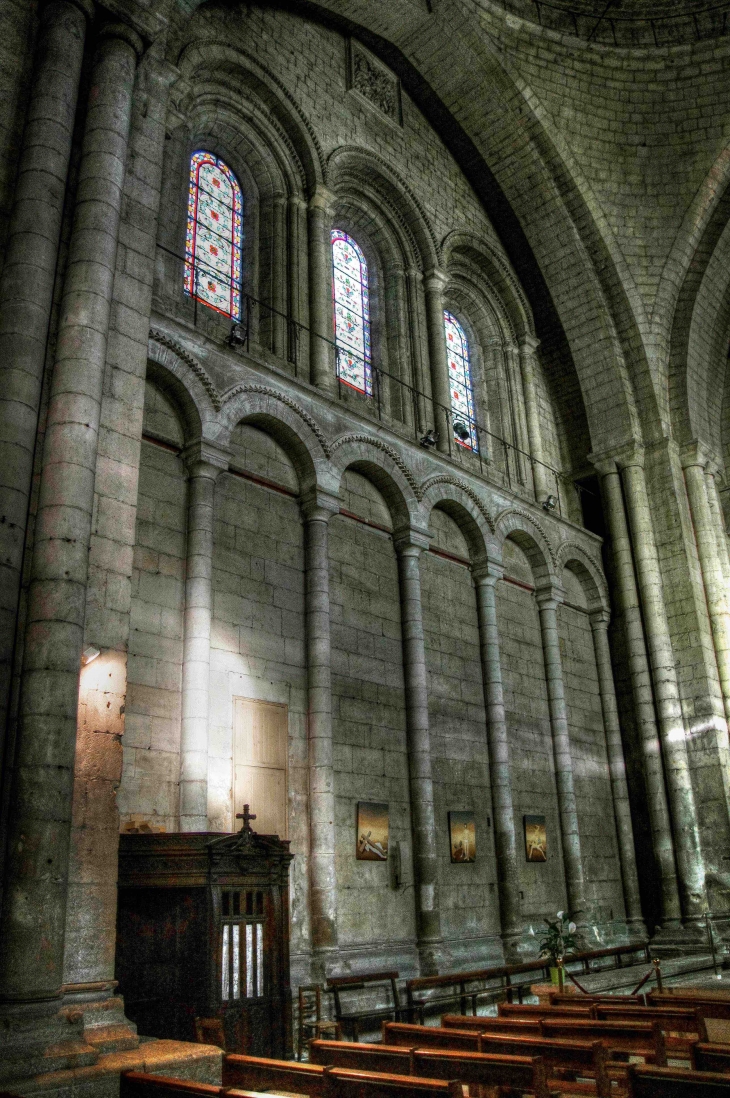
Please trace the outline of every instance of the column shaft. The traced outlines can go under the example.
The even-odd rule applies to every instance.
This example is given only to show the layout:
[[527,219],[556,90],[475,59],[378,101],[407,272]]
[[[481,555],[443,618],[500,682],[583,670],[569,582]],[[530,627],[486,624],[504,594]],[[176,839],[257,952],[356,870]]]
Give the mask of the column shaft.
[[566,878],[567,899],[571,915],[582,915],[578,922],[585,923],[591,916],[586,910],[582,860],[569,731],[560,649],[557,616],[557,603],[553,597],[541,597],[538,601],[553,744],[562,847]]
[[501,919],[501,932],[507,953],[511,940],[519,934],[521,921],[517,851],[508,733],[504,703],[495,590],[498,575],[486,574],[475,578],[480,645],[487,726],[490,773],[493,804],[494,829]]
[[329,218],[329,197],[319,187],[309,204],[308,211],[310,360],[310,381],[325,392],[334,392],[336,385],[333,339],[333,324],[331,290],[331,248]]
[[684,465],[684,474],[710,622],[726,719],[730,720],[730,614],[726,593],[726,585],[715,527],[716,523],[710,507],[704,464],[694,463]]
[[514,474],[518,484],[524,484],[527,480],[527,462],[525,456],[529,447],[524,411],[520,365],[520,354],[515,346],[506,346],[505,352],[510,414],[512,425],[512,433],[516,449],[513,455],[514,461]]
[[438,450],[443,453],[449,453],[451,448],[451,404],[447,353],[444,326],[444,292],[446,281],[445,276],[440,272],[431,270],[424,280],[427,330],[433,404],[434,425],[438,435]]
[[332,510],[321,507],[305,510],[306,635],[308,678],[309,803],[310,821],[310,897],[313,950],[315,954],[337,949],[337,914],[335,860],[335,806],[333,760],[328,535],[328,523]]
[[651,828],[653,849],[661,882],[661,907],[664,926],[679,922],[681,914],[672,834],[649,666],[632,553],[619,472],[614,461],[594,462],[599,473],[612,550],[616,581],[615,593],[623,618],[634,704],[642,750],[647,796],[646,800]]
[[389,356],[390,372],[396,375],[401,383],[391,382],[393,390],[393,398],[392,402],[395,413],[403,423],[410,427],[414,425],[414,382],[412,366],[411,344],[407,313],[406,273],[400,268],[396,268],[391,272],[393,301],[393,314],[395,334],[391,353]]
[[60,236],[63,207],[86,29],[86,16],[93,14],[93,7],[60,0],[52,0],[43,6],[12,210],[0,287],[0,532],[0,771],[3,764],[3,749],[16,629],[16,622],[40,398]]
[[0,926],[0,998],[29,1000],[55,997],[61,984],[79,679],[100,409],[136,59],[141,44],[132,30],[122,25],[104,28],[94,61],[79,176],[75,213],[63,294],[44,449],[29,596],[28,619],[20,698],[18,743],[10,812],[5,901]]
[[417,936],[422,975],[437,971],[436,947],[441,937],[437,850],[428,707],[427,681],[421,599],[420,568],[421,546],[408,542],[397,544],[401,606],[401,619],[408,745],[409,777],[416,891]]
[[633,832],[623,751],[608,637],[608,612],[598,611],[590,615],[599,686],[611,783],[615,822],[627,922],[643,939],[646,935],[641,908]]
[[409,267],[406,274],[407,284],[408,327],[412,341],[412,383],[416,391],[415,408],[416,428],[420,435],[430,426],[426,403],[426,386],[423,362],[425,349],[423,341],[421,304],[423,277],[417,269]]
[[286,312],[287,290],[286,265],[287,236],[286,229],[286,198],[282,195],[275,195],[273,200],[272,215],[272,298],[273,311],[271,326],[272,351],[278,358],[285,358],[287,353],[286,332]]
[[662,586],[658,555],[651,518],[643,466],[637,463],[624,465],[622,473],[648,649],[658,715],[675,846],[682,910],[685,918],[700,918],[704,908],[704,866],[677,679]]
[[532,460],[533,481],[536,500],[541,503],[549,493],[547,470],[545,466],[536,378],[535,352],[540,343],[536,340],[528,337],[520,344],[520,358],[525,404],[525,409],[530,452]]
[[307,267],[304,257],[304,223],[306,205],[301,197],[293,196],[289,199],[288,212],[288,263],[290,328],[288,353],[291,361],[295,362],[295,369],[298,376],[309,377],[309,344],[299,325],[308,326],[308,276]]
[[189,472],[183,663],[182,672],[182,699],[179,825],[181,832],[206,831],[208,824],[207,795],[208,751],[208,719],[212,596],[214,508],[215,484],[220,468],[199,460],[191,464]]

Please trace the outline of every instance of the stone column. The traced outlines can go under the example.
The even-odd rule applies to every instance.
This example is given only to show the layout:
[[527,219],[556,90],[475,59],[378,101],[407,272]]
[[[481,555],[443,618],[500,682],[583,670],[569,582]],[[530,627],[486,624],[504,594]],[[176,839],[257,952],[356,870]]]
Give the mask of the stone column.
[[532,462],[534,491],[537,502],[543,502],[550,492],[544,458],[537,389],[535,355],[541,341],[530,335],[524,335],[521,341],[519,349],[525,404],[525,408],[529,446]]
[[504,703],[496,603],[496,583],[502,576],[502,570],[491,563],[482,568],[474,570],[484,694],[485,702],[493,809],[494,829],[501,921],[501,933],[506,959],[511,956],[521,932],[521,913],[517,847],[507,724]]
[[272,212],[272,306],[274,311],[272,315],[271,328],[272,351],[278,358],[285,358],[287,353],[286,328],[287,279],[286,270],[287,234],[286,229],[287,213],[285,196],[278,194],[273,196]]
[[322,185],[317,185],[308,205],[309,304],[310,346],[310,379],[313,384],[328,393],[334,393],[336,388],[335,359],[333,344],[334,338],[331,289],[332,275],[330,224],[333,197]]
[[418,947],[422,976],[438,972],[438,951],[441,935],[437,848],[429,725],[427,679],[421,599],[420,554],[428,545],[428,535],[409,530],[394,539],[398,560],[408,748],[409,778],[414,859],[417,933]]
[[184,456],[188,469],[187,541],[182,682],[182,704],[180,766],[179,828],[181,832],[206,831],[208,826],[207,798],[210,647],[211,624],[215,485],[220,472],[228,467],[227,456],[208,444],[198,442],[187,448]]
[[717,485],[717,479],[719,475],[717,464],[712,463],[707,466],[705,473],[709,508],[712,516],[713,524],[717,545],[717,549],[725,582],[730,584],[730,550],[728,546],[728,539],[726,525],[722,506],[720,502]]
[[710,621],[726,719],[730,720],[730,613],[726,592],[726,584],[716,531],[716,520],[711,509],[705,471],[708,460],[697,444],[693,444],[682,454],[682,464]]
[[423,290],[423,276],[415,267],[409,267],[406,272],[408,316],[408,326],[412,342],[412,353],[413,385],[416,390],[415,406],[417,413],[417,421],[416,428],[419,434],[423,434],[430,425],[426,404],[426,386],[423,363],[425,352],[422,325],[421,303]]
[[57,996],[62,979],[63,952],[77,709],[99,419],[135,69],[142,42],[131,28],[117,23],[102,28],[93,64],[72,233],[64,285],[44,447],[29,597],[27,629],[19,711],[19,728],[9,827],[5,901],[0,926],[0,999],[41,1000]]
[[517,482],[522,485],[528,480],[526,455],[529,449],[523,402],[522,383],[520,360],[520,353],[517,347],[508,344],[505,348],[505,358],[508,387],[510,413],[512,424],[512,432],[516,449],[514,456],[514,469]]
[[308,277],[307,266],[304,256],[304,224],[306,213],[306,203],[299,195],[289,197],[288,208],[288,267],[289,289],[289,315],[292,323],[289,334],[289,357],[295,362],[297,375],[305,378],[309,378],[309,343],[299,325],[308,326]]
[[642,914],[637,871],[634,841],[622,740],[615,691],[608,636],[609,611],[602,609],[591,612],[590,617],[602,710],[610,776],[627,924],[632,932],[642,940],[646,940],[647,933]]
[[9,225],[0,290],[0,538],[0,768],[1,773],[26,528],[39,407],[69,161],[87,21],[94,14],[92,0],[49,0],[42,8],[14,199]]
[[584,925],[591,917],[586,908],[582,859],[569,730],[558,629],[557,608],[563,597],[562,591],[553,584],[536,590],[539,612],[553,745],[562,847],[565,870],[568,907],[571,914],[580,916],[575,921]]
[[451,400],[444,323],[444,293],[448,277],[441,271],[433,269],[426,274],[424,281],[427,331],[433,405],[434,426],[438,434],[438,450],[443,453],[449,453],[451,448]]
[[654,705],[653,694],[631,546],[618,467],[614,459],[600,459],[591,454],[591,460],[599,475],[612,552],[616,582],[614,592],[623,619],[633,697],[643,758],[643,764],[653,848],[661,883],[661,906],[664,928],[678,925],[681,917],[672,832],[664,778],[661,749]]
[[415,405],[414,396],[415,382],[412,366],[411,341],[407,315],[407,300],[406,277],[404,270],[397,266],[389,273],[392,283],[394,328],[395,334],[389,359],[391,372],[397,375],[402,385],[392,381],[393,395],[398,397],[392,402],[400,415],[401,420],[407,427],[413,427],[415,419]]
[[310,897],[314,975],[319,979],[325,975],[327,955],[337,951],[337,911],[335,857],[335,803],[333,761],[328,528],[330,516],[339,512],[339,500],[320,493],[302,504],[305,533],[306,644],[308,677],[309,808],[310,824]]
[[651,670],[658,716],[675,847],[683,920],[697,921],[703,914],[705,897],[704,886],[704,866],[677,679],[662,586],[658,555],[651,518],[643,465],[644,455],[637,447],[617,459],[621,470]]

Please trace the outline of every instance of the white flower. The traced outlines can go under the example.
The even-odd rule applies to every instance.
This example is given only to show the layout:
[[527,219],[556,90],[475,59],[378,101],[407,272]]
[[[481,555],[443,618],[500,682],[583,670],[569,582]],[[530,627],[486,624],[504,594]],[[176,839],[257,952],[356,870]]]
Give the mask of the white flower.
[[558,911],[557,914],[557,918],[560,920],[562,920],[564,916],[565,913],[562,911]]
[[576,925],[574,922],[570,922],[568,928],[569,933],[572,934],[577,930]]

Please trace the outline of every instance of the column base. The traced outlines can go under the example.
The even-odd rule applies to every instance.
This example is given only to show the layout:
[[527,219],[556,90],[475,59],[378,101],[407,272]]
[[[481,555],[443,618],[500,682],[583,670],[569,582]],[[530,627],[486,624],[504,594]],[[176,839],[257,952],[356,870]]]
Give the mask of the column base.
[[429,976],[451,971],[452,967],[452,958],[447,946],[442,939],[431,941],[418,941],[417,948],[420,976]]
[[660,957],[676,957],[690,954],[695,955],[710,954],[710,948],[704,921],[699,922],[700,916],[684,920],[683,924],[678,920],[665,921],[664,925],[657,929],[651,940],[651,948],[653,953]]

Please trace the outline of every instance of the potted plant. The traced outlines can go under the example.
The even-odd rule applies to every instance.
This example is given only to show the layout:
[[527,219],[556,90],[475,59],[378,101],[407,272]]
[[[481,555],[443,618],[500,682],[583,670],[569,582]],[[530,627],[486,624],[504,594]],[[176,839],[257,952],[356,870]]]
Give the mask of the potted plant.
[[550,968],[551,980],[563,990],[562,965],[558,966],[558,961],[563,962],[567,954],[575,951],[576,943],[575,933],[577,928],[568,912],[559,911],[555,920],[544,920],[548,928],[546,935],[540,943],[540,957],[550,957],[552,961]]

